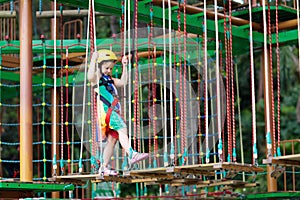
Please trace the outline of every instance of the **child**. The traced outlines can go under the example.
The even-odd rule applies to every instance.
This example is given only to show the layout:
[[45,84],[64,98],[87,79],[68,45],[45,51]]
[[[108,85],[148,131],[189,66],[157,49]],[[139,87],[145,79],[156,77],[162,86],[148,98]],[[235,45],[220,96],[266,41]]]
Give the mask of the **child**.
[[[142,160],[146,159],[149,155],[146,153],[139,153],[134,151],[129,144],[129,140],[127,134],[127,127],[124,121],[120,115],[120,104],[118,100],[118,95],[116,87],[121,87],[125,85],[127,81],[127,72],[126,68],[128,60],[126,56],[123,56],[122,60],[122,64],[123,68],[122,75],[120,79],[111,77],[112,70],[117,60],[116,55],[112,51],[108,50],[101,50],[93,53],[90,65],[88,72],[88,79],[91,83],[97,94],[97,102],[98,124],[102,131],[102,135],[107,136],[107,143],[104,149],[103,156],[104,160],[103,162],[104,172],[103,170],[104,175],[117,175],[117,171],[108,169],[108,165],[113,154],[115,143],[119,140],[121,145],[129,156],[129,164],[132,165]],[[100,84],[97,86],[98,82]]]

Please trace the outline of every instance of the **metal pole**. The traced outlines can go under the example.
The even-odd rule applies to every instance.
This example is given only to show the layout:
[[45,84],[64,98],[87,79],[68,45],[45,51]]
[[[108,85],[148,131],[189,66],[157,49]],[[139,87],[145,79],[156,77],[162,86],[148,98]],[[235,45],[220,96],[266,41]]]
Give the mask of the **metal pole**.
[[20,10],[20,22],[19,26],[20,34],[20,180],[24,182],[32,182],[33,176],[33,167],[32,160],[33,156],[32,141],[32,64],[32,4],[32,0],[20,0],[19,4]]

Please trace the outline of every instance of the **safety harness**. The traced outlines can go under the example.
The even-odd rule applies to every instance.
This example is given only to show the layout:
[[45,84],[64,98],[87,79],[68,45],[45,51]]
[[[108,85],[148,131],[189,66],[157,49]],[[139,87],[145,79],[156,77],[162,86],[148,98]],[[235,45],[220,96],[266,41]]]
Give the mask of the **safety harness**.
[[99,87],[103,85],[104,85],[107,91],[113,95],[114,99],[112,103],[111,103],[105,98],[101,95],[100,94],[100,99],[104,104],[108,106],[108,112],[107,110],[105,121],[106,125],[106,129],[109,129],[109,125],[110,119],[112,112],[115,108],[119,102],[119,100],[117,96],[114,92],[114,89],[112,85],[115,82],[111,79],[106,79],[103,77],[100,78]]

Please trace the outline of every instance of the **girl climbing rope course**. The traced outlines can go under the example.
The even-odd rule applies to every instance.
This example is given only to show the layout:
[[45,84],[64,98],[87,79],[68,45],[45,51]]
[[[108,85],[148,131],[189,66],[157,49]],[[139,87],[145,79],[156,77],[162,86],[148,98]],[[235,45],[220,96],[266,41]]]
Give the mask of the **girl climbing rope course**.
[[107,143],[104,148],[103,155],[103,162],[99,171],[105,175],[117,175],[118,173],[114,170],[109,169],[108,165],[113,154],[115,145],[118,139],[129,157],[129,165],[132,165],[147,158],[149,153],[139,153],[133,150],[130,145],[127,133],[127,127],[123,119],[120,114],[121,108],[118,97],[118,93],[116,87],[123,87],[127,82],[127,72],[126,68],[128,61],[127,57],[123,55],[122,62],[123,69],[121,78],[114,78],[111,76],[113,67],[117,60],[116,54],[109,50],[100,50],[93,53],[88,73],[88,78],[97,95],[97,131],[101,133],[102,140],[106,137]]

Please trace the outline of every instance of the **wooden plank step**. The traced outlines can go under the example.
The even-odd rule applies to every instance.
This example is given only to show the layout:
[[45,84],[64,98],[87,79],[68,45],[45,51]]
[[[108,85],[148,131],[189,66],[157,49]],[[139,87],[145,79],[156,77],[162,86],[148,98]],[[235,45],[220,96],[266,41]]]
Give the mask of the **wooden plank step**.
[[249,164],[245,164],[237,163],[225,162],[223,163],[218,163],[214,164],[214,169],[219,170],[228,170],[240,172],[263,172],[264,170],[265,169]]

